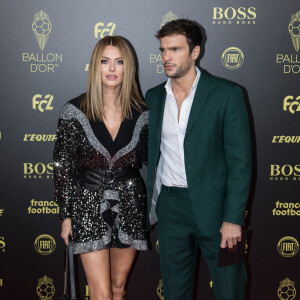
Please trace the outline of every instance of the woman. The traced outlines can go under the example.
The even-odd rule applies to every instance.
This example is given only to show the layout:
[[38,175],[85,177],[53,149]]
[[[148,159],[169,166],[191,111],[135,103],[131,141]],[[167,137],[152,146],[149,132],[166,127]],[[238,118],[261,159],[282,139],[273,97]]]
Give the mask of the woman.
[[107,36],[98,42],[93,52],[88,76],[87,93],[68,102],[62,110],[58,122],[57,139],[54,151],[54,171],[56,200],[60,207],[60,219],[62,223],[61,236],[68,245],[68,236],[72,235],[74,254],[79,254],[87,277],[91,300],[118,300],[123,299],[124,286],[137,250],[147,250],[146,231],[146,210],[145,197],[139,171],[147,156],[148,112],[139,95],[135,78],[135,64],[132,52],[126,41],[120,36]]

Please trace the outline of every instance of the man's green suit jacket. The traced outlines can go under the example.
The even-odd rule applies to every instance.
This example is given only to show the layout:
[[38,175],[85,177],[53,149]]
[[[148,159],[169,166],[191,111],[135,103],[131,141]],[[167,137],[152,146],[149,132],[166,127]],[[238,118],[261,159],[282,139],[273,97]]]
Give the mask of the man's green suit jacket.
[[[195,217],[200,230],[205,234],[210,235],[218,233],[223,221],[244,225],[244,212],[249,193],[251,178],[251,143],[248,114],[241,89],[237,86],[225,80],[217,78],[202,70],[193,102],[189,118],[184,141],[184,153],[186,174],[189,193]],[[160,154],[160,147],[163,115],[166,96],[165,82],[147,91],[146,98],[150,113],[149,126],[148,168],[147,181],[147,197],[149,224],[154,224],[157,220],[155,208],[161,185],[156,172]]]

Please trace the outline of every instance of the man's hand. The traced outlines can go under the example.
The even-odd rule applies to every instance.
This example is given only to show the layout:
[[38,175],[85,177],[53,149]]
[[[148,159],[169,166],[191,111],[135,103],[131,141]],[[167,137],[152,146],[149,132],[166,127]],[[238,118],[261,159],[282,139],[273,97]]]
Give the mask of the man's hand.
[[240,243],[241,239],[241,233],[242,235],[241,226],[239,225],[227,222],[224,221],[221,227],[220,232],[222,236],[220,247],[222,248],[226,248],[227,246],[230,248],[237,244],[238,240]]
[[64,241],[67,246],[68,244],[68,240],[69,236],[72,236],[71,223],[71,218],[69,218],[65,219],[62,223],[61,237]]

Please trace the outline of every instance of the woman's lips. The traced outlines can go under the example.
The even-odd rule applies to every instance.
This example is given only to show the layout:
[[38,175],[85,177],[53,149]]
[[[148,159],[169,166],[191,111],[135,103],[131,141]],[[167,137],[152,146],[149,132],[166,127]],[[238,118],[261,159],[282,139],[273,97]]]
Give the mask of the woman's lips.
[[109,80],[116,80],[117,78],[117,76],[115,75],[108,75],[105,77]]

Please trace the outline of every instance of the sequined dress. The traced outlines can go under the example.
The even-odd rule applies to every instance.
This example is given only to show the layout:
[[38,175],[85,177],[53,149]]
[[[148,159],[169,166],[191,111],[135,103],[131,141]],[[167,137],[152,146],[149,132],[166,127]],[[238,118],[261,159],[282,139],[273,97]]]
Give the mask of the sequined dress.
[[142,113],[132,108],[133,118],[124,120],[114,141],[112,139],[103,122],[89,121],[80,108],[81,96],[70,101],[63,107],[58,120],[57,137],[53,156],[54,164],[55,199],[60,207],[60,221],[71,217],[74,254],[89,252],[96,250],[113,247],[118,248],[134,248],[138,250],[148,250],[146,234],[146,199],[142,180],[139,175],[129,179],[104,183],[96,191],[92,192],[79,183],[79,171],[85,168],[100,170],[114,170],[131,167],[138,169],[142,167],[142,162],[146,163],[147,154],[148,110],[144,109]]

